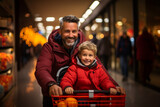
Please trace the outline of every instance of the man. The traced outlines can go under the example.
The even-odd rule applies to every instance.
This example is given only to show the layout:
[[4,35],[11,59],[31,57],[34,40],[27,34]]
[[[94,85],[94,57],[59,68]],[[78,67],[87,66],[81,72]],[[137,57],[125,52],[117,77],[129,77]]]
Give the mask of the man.
[[[62,95],[62,90],[56,82],[56,75],[58,70],[62,67],[66,66],[70,64],[72,58],[78,54],[78,47],[81,43],[85,41],[85,38],[82,32],[80,31],[78,26],[79,20],[77,17],[70,15],[72,16],[65,16],[60,22],[60,29],[56,30],[55,30],[50,34],[47,44],[46,42],[42,48],[40,55],[37,61],[36,71],[35,74],[36,78],[42,89],[43,97],[43,107],[52,107],[52,101],[50,96],[53,95]],[[123,89],[124,88],[117,87],[117,90],[123,92],[121,93],[125,93]],[[119,85],[109,76],[111,81],[117,86]],[[101,62],[99,61],[101,60],[97,59],[99,63]]]
[[146,84],[147,80],[150,81],[150,76],[149,78],[151,71],[152,73],[154,59],[156,54],[156,48],[154,39],[153,35],[148,32],[148,28],[146,27],[144,27],[142,34],[138,36],[136,41],[137,55],[137,59],[139,62],[139,73],[138,71],[139,82],[143,84],[144,85],[148,85]]
[[107,70],[110,68],[110,64],[111,52],[112,45],[110,41],[110,37],[109,32],[104,32],[104,38],[98,41],[97,46],[98,50],[99,48],[98,55],[99,59],[101,60],[104,66]]
[[120,38],[118,42],[117,51],[117,57],[121,58],[120,59],[120,62],[121,70],[123,77],[122,81],[127,81],[128,79],[128,63],[130,59],[131,61],[132,55],[132,48],[130,39],[126,32],[123,32],[123,34]]

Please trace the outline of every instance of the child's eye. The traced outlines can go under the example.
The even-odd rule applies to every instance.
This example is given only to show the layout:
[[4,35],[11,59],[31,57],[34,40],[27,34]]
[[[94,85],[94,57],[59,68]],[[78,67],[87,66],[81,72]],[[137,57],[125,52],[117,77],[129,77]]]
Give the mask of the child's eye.
[[83,54],[83,56],[87,56],[87,54]]
[[90,55],[90,57],[94,55],[90,54],[89,57]]

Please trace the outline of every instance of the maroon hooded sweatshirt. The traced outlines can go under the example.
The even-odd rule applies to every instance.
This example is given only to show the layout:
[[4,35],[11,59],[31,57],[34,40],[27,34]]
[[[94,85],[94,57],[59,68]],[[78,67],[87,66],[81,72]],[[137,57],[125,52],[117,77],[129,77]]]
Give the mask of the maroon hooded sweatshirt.
[[[71,63],[71,59],[77,55],[78,53],[78,47],[81,43],[85,41],[85,37],[81,31],[78,32],[78,37],[77,42],[71,51],[71,52],[68,53],[66,49],[64,47],[62,43],[61,37],[62,36],[58,34],[59,30],[54,30],[50,35],[47,43],[44,44],[41,51],[40,55],[37,61],[36,70],[35,75],[38,82],[41,87],[42,91],[42,94],[45,96],[49,96],[48,83],[52,82],[56,82],[56,75],[58,70],[62,67],[67,66]],[[107,71],[105,70],[107,73],[111,81],[116,85],[118,85],[109,75]],[[98,59],[97,58],[97,62],[101,64],[100,60]],[[104,66],[103,68],[105,69]]]

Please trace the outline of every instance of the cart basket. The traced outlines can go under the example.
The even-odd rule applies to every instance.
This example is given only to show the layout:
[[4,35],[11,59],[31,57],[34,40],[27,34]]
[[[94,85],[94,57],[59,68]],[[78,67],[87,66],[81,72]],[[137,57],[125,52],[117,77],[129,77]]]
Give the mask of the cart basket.
[[[68,95],[64,93],[63,94],[62,96],[56,96],[52,95],[52,99],[53,107],[125,107],[125,96],[127,95],[122,95],[119,93],[116,95],[110,95],[110,92],[105,90],[75,90],[73,95]],[[74,94],[78,94],[76,93],[86,93],[85,96],[77,95]],[[101,94],[100,96],[95,93],[103,93],[103,95]]]

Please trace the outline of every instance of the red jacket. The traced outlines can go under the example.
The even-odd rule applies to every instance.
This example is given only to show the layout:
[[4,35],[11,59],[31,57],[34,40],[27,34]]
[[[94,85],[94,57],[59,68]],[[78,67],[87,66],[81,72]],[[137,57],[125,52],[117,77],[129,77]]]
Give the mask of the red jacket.
[[67,87],[69,86],[73,88],[75,89],[73,90],[109,90],[109,88],[115,88],[115,86],[109,79],[109,78],[104,70],[103,71],[102,65],[99,64],[95,61],[93,66],[89,68],[90,67],[87,67],[80,63],[79,59],[78,58],[78,57],[74,58],[73,57],[72,62],[73,64],[70,66],[65,74],[62,79],[60,85],[61,86],[63,90]]
[[[81,31],[78,32],[78,42],[74,49],[74,51],[69,55],[62,45],[61,40],[59,35],[58,30],[54,30],[50,35],[47,43],[44,44],[41,51],[40,55],[37,61],[36,70],[35,75],[38,82],[42,89],[42,92],[44,96],[49,96],[48,83],[54,81],[52,82],[56,82],[56,76],[57,72],[61,67],[68,66],[71,62],[72,57],[76,56],[78,53],[78,47],[81,43],[85,41],[85,37]],[[118,85],[111,77],[110,78],[114,84]],[[99,59],[97,59],[99,63],[101,63]],[[108,73],[107,70],[106,72]]]

